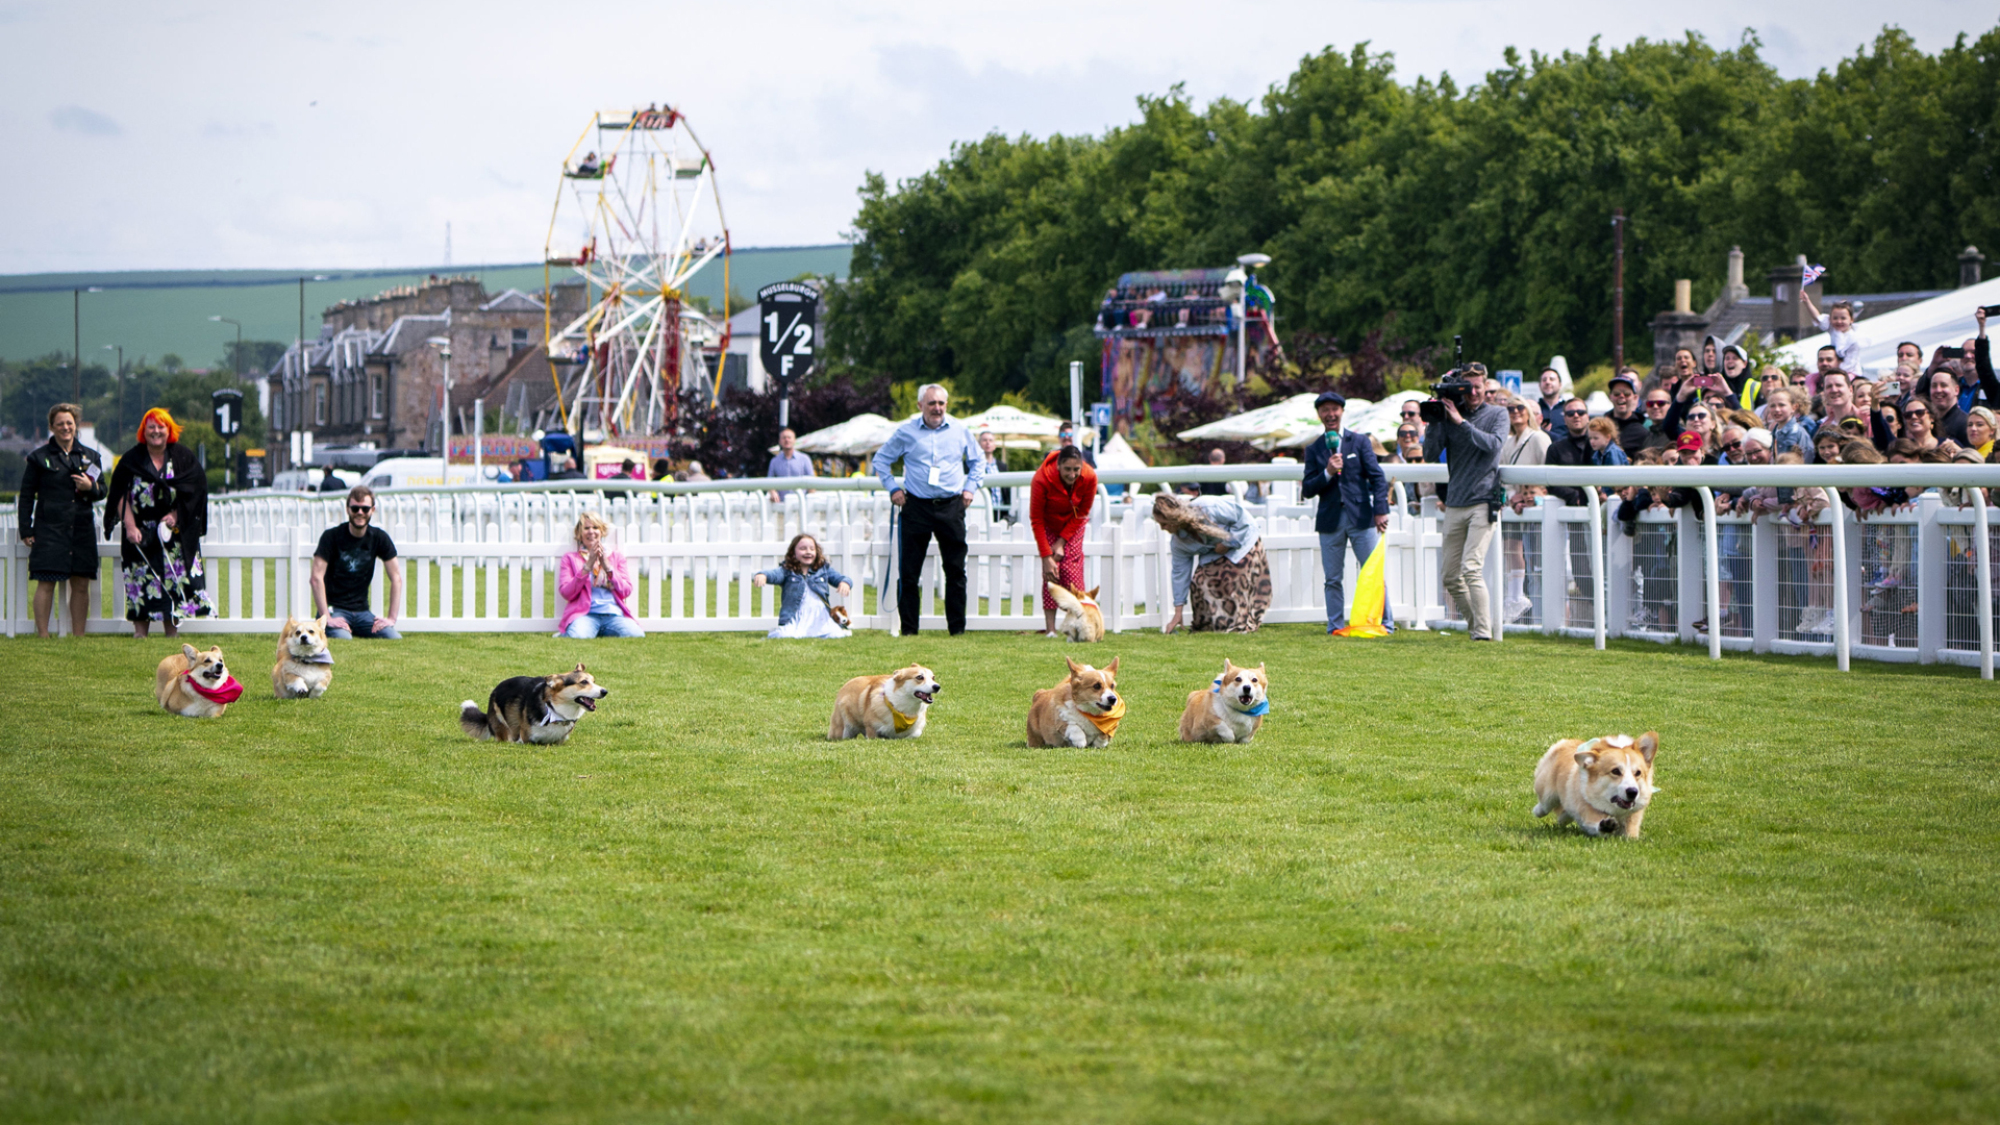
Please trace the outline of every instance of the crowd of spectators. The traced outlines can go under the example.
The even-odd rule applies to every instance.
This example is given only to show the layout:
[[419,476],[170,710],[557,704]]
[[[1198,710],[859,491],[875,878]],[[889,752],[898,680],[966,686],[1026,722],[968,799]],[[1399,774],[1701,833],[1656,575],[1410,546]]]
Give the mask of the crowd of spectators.
[[[1999,463],[2000,380],[1996,380],[1984,309],[1975,312],[1978,331],[1958,347],[1939,347],[1927,360],[1916,343],[1899,345],[1895,371],[1870,377],[1856,363],[1852,310],[1842,301],[1824,311],[1807,307],[1834,342],[1818,350],[1813,370],[1754,369],[1746,350],[1709,337],[1700,349],[1680,348],[1660,373],[1648,377],[1629,367],[1614,373],[1605,391],[1609,409],[1593,410],[1586,400],[1564,392],[1560,372],[1544,370],[1533,397],[1488,384],[1485,403],[1506,407],[1509,427],[1499,460],[1502,466],[1735,465]],[[1755,488],[1714,494],[1717,513],[1779,520],[1814,572],[1831,571],[1830,545],[1812,526],[1828,501],[1819,489]],[[1599,492],[1623,534],[1640,539],[1634,554],[1647,554],[1646,537],[1668,534],[1639,520],[1646,511],[1687,509],[1705,519],[1698,491],[1691,487],[1627,488]],[[1426,455],[1426,426],[1414,402],[1404,406],[1393,449],[1380,450],[1387,463],[1414,463],[1436,458]],[[1841,490],[1839,498],[1860,519],[1909,507],[1917,497],[1904,489],[1864,487]],[[1545,492],[1573,506],[1586,502],[1583,488],[1516,487],[1506,495],[1507,506],[1521,513]],[[1530,608],[1520,583],[1525,560],[1510,557],[1506,610],[1510,620]],[[1831,609],[1816,595],[1796,627],[1803,634],[1831,632]],[[1869,581],[1871,606],[1906,577],[1886,564]],[[1741,529],[1725,524],[1721,554],[1737,557]],[[1970,506],[1971,489],[1944,489],[1939,494],[1946,504]],[[1405,486],[1412,509],[1438,486]],[[1638,609],[1630,625],[1669,626]],[[1737,574],[1724,563],[1725,606]],[[1572,557],[1572,573],[1587,574],[1588,559]],[[1824,584],[1801,574],[1800,582],[1816,590]]]

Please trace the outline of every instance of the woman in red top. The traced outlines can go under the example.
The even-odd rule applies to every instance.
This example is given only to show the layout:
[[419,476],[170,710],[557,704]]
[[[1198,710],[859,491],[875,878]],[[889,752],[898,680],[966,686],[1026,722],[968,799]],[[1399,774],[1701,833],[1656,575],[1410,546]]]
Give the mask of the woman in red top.
[[[1030,487],[1030,521],[1041,558],[1043,582],[1059,582],[1081,591],[1084,579],[1083,537],[1097,489],[1096,472],[1085,463],[1081,450],[1075,446],[1064,446],[1049,454],[1036,472]],[[1055,635],[1056,606],[1044,584],[1041,599],[1046,621],[1045,634]]]

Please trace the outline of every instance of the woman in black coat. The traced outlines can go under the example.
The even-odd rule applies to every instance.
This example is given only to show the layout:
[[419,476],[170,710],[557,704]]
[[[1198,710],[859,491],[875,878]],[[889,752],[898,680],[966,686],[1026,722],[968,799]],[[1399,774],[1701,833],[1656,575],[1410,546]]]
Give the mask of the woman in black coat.
[[23,542],[30,548],[29,573],[38,584],[33,603],[37,637],[48,638],[57,587],[68,582],[72,636],[81,636],[85,632],[90,582],[100,574],[93,505],[107,494],[99,453],[75,441],[80,424],[80,408],[63,402],[51,408],[48,415],[50,442],[28,454],[18,497],[17,526]]
[[146,638],[152,620],[161,620],[166,636],[176,636],[179,619],[213,615],[198,550],[206,525],[206,476],[194,451],[178,444],[180,429],[164,408],[149,409],[138,427],[140,442],[120,457],[112,476],[104,524],[107,535],[120,535],[127,618],[133,622],[136,638]]

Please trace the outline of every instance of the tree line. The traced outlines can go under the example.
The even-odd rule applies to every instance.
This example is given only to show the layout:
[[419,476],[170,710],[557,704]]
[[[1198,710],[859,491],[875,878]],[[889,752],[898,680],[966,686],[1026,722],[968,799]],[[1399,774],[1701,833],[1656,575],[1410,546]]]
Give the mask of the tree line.
[[1462,91],[1447,77],[1399,83],[1391,56],[1362,45],[1310,55],[1254,106],[1224,98],[1197,108],[1179,88],[1139,100],[1139,120],[1096,136],[988,136],[956,145],[934,169],[893,185],[872,172],[859,189],[851,279],[828,295],[832,371],[902,383],[950,380],[957,394],[983,404],[1011,392],[1045,404],[1067,404],[1067,361],[1081,358],[1094,379],[1099,347],[1088,326],[1106,289],[1126,270],[1226,265],[1250,250],[1273,256],[1260,275],[1277,292],[1281,332],[1319,334],[1351,347],[1386,331],[1431,355],[1462,334],[1470,357],[1526,369],[1560,352],[1579,370],[1612,356],[1612,208],[1624,208],[1627,360],[1650,356],[1648,320],[1671,305],[1674,278],[1692,278],[1698,307],[1718,294],[1728,248],[1741,245],[1754,292],[1764,271],[1804,254],[1829,266],[1830,293],[1951,287],[1966,244],[2000,250],[2000,27],[1927,55],[1901,30],[1890,28],[1812,78],[1784,79],[1761,56],[1753,33],[1725,50],[1698,36],[1552,55],[1505,50],[1501,65]]

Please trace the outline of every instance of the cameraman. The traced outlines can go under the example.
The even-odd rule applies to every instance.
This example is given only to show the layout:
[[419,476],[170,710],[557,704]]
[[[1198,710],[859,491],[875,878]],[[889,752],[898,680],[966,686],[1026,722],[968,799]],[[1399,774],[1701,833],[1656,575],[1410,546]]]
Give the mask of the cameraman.
[[[1453,597],[1473,641],[1491,640],[1489,595],[1483,579],[1484,561],[1502,497],[1496,466],[1509,429],[1505,408],[1485,402],[1486,370],[1482,364],[1472,363],[1446,376],[1436,389],[1444,391],[1427,413],[1436,417],[1424,437],[1425,461],[1445,460],[1448,470],[1441,566],[1442,587]],[[1449,388],[1454,373],[1467,385],[1466,389]]]

